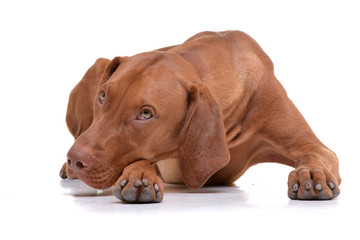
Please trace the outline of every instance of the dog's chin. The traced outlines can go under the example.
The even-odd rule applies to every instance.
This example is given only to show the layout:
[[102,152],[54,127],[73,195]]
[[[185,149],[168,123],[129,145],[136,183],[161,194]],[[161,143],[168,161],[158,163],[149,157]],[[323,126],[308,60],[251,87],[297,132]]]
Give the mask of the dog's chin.
[[106,189],[112,187],[120,176],[120,172],[119,174],[117,174],[111,171],[105,170],[103,171],[89,172],[79,172],[76,174],[78,179],[82,181],[89,186],[96,189]]
[[97,189],[105,189],[109,188],[113,186],[114,183],[115,185],[115,181],[113,182],[94,182],[90,180],[86,179],[79,178],[79,179],[92,188]]
[[121,171],[117,173],[108,169],[100,170],[96,170],[90,169],[86,171],[75,171],[68,167],[66,169],[66,174],[68,179],[78,179],[80,180],[89,186],[96,189],[104,189],[112,187],[120,176]]

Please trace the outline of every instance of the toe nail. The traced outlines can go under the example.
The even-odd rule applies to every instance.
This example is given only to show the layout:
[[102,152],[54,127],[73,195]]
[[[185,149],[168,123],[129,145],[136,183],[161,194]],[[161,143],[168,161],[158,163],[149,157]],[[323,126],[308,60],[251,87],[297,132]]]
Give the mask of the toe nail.
[[134,187],[138,187],[142,185],[141,179],[140,181],[139,179],[134,182]]
[[310,190],[311,186],[311,183],[309,182],[308,181],[305,185],[305,189],[308,190]]
[[157,193],[160,189],[158,185],[156,184],[154,184],[154,188]]
[[298,191],[298,184],[294,184],[292,187],[292,191],[294,192]]
[[145,187],[149,186],[148,185],[148,180],[147,179],[143,179],[142,182]]
[[126,179],[122,181],[121,180],[120,186],[123,187],[127,184],[127,180]]
[[321,191],[323,189],[321,184],[319,183],[317,184],[316,184],[315,188],[319,191]]
[[329,185],[330,189],[334,189],[335,187],[334,182],[333,184],[330,180],[328,183],[328,187]]

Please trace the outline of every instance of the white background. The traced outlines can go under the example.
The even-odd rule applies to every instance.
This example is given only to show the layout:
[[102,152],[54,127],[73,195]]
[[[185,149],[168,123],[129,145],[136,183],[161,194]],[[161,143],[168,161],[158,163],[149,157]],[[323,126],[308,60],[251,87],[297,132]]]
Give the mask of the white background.
[[[242,239],[261,238],[314,239],[318,237],[329,239],[339,237],[358,238],[359,193],[358,186],[360,118],[360,72],[360,6],[354,1],[179,1],[1,1],[0,6],[0,140],[0,171],[0,239],[28,239],[36,237],[50,239],[129,238],[182,239],[231,238]],[[137,53],[180,43],[196,33],[206,30],[222,31],[233,29],[245,31],[257,41],[274,62],[276,75],[319,138],[338,155],[340,162],[340,172],[343,179],[341,195],[334,201],[312,202],[289,201],[286,195],[287,174],[291,169],[283,166],[265,164],[252,169],[229,190],[222,194],[220,188],[197,193],[169,187],[163,203],[142,206],[120,204],[113,196],[76,197],[76,186],[59,180],[58,173],[73,140],[65,124],[65,117],[68,95],[73,87],[98,57],[130,56]],[[176,195],[178,189],[182,194]]]

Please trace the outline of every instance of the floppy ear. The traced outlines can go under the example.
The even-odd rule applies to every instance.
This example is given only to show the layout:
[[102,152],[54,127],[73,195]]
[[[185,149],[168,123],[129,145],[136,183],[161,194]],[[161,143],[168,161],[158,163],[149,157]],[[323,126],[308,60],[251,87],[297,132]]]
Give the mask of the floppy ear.
[[106,69],[103,75],[102,79],[100,83],[100,85],[106,82],[117,69],[120,64],[122,60],[122,57],[115,57],[115,58],[111,60],[109,64],[108,64]]
[[197,189],[204,185],[207,180],[216,172],[228,164],[230,159],[230,155],[226,140],[225,132],[222,115],[219,107],[216,101],[211,95],[210,90],[201,84],[197,84],[190,87],[188,112],[187,113],[182,131],[180,135],[179,149],[179,165],[185,184],[190,188]]
[[66,122],[69,130],[75,139],[81,135],[91,124],[93,119],[93,104],[94,98],[96,94],[97,89],[107,66],[110,60],[103,58],[99,58],[87,71],[81,80],[73,89],[69,97],[68,105],[67,109]]

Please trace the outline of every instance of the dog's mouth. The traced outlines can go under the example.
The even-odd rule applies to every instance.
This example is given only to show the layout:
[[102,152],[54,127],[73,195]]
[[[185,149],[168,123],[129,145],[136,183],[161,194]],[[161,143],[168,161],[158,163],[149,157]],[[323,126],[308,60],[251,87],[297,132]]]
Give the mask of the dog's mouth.
[[113,186],[120,176],[122,172],[122,169],[108,168],[104,167],[100,168],[91,167],[93,168],[86,169],[79,171],[74,171],[70,168],[67,168],[67,175],[69,179],[74,179],[76,178],[82,181],[89,186],[96,189],[104,189],[109,188]]

